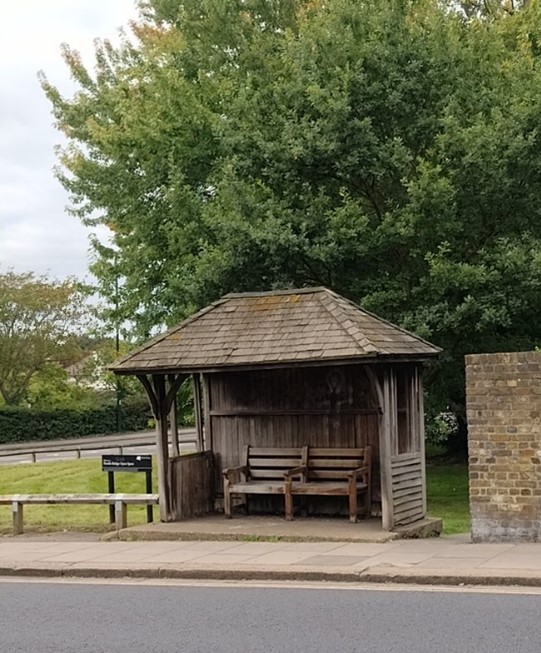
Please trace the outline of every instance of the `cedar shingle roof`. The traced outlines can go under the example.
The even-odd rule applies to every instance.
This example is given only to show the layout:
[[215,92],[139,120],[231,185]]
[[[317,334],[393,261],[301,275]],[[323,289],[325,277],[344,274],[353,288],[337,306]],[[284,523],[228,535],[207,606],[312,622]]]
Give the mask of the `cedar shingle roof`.
[[326,288],[310,288],[306,289],[259,293],[228,294],[167,332],[150,341],[111,366],[116,373],[148,373],[153,371],[198,370],[223,367],[328,361],[340,359],[368,359],[389,357],[421,360],[437,355],[440,349],[424,340],[366,311]]

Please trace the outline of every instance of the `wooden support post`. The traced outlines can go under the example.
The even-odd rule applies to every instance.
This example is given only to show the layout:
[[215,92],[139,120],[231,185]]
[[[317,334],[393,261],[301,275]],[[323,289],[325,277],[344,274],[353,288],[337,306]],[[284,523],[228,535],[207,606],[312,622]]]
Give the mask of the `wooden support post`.
[[160,500],[159,505],[161,521],[170,521],[170,498],[169,473],[168,422],[165,380],[165,375],[153,375],[153,384],[158,406],[158,415],[156,415],[157,460],[158,464],[158,483]]
[[210,386],[210,381],[207,374],[202,374],[203,384],[203,397],[204,419],[204,440],[205,450],[213,450],[212,428],[210,411],[211,407]]
[[197,451],[200,452],[204,450],[203,435],[203,417],[202,410],[203,412],[201,390],[200,374],[194,374],[193,377],[194,406],[195,422],[197,437]]
[[[173,457],[180,456],[180,451],[178,437],[178,414],[176,396],[176,392],[172,400],[171,407],[170,421],[171,443],[171,452]],[[168,375],[169,387],[174,388],[176,379],[175,375]]]
[[382,512],[382,525],[384,530],[390,531],[394,526],[393,502],[392,489],[392,469],[391,464],[393,425],[396,421],[392,414],[394,403],[393,398],[393,377],[394,373],[392,369],[386,368],[383,373],[383,413],[380,424],[380,464],[381,486]]
[[127,527],[127,506],[125,502],[119,499],[115,501],[115,520],[116,530],[118,531]]
[[168,415],[169,411],[168,398],[175,395],[177,388],[177,380],[167,394],[164,374],[160,375],[152,375],[152,383],[146,375],[136,375],[146,390],[156,422],[156,434],[158,481],[160,520],[165,521],[170,521],[170,505],[169,464],[168,429]]

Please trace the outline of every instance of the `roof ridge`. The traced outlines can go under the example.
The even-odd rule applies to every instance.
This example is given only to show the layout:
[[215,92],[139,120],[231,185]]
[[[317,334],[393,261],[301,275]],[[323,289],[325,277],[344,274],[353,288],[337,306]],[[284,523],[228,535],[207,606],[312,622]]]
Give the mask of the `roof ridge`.
[[327,291],[338,299],[344,301],[357,310],[362,312],[378,321],[383,323],[393,329],[400,331],[405,334],[408,335],[416,340],[425,344],[431,348],[438,351],[442,351],[441,348],[408,330],[378,315],[362,307],[351,300],[337,293],[330,289],[326,289]]
[[[341,320],[338,320],[333,314],[327,305],[322,301],[322,297],[319,295],[318,300],[319,302],[330,316],[333,320],[342,330],[354,344],[356,347],[360,349],[363,354],[367,354],[364,349],[358,340],[351,334],[349,332],[346,327],[342,324]],[[321,289],[327,293],[333,293],[328,288]]]
[[[367,353],[366,348],[355,335],[350,333],[341,320],[337,319],[328,308],[323,304],[329,313],[333,318],[361,350],[363,353]],[[325,290],[327,294],[331,296],[335,300],[339,300],[334,304],[342,314],[342,317],[350,319],[348,315],[344,315],[344,310],[340,305],[340,300],[345,298],[331,290],[326,288]],[[369,344],[376,354],[379,354],[378,349],[370,339],[366,336],[364,338]],[[364,310],[347,300],[346,301],[350,304],[362,312]]]
[[249,297],[270,296],[294,294],[314,294],[328,289],[322,286],[316,287],[309,287],[275,290],[254,292],[228,293],[221,298],[222,299],[240,298]]

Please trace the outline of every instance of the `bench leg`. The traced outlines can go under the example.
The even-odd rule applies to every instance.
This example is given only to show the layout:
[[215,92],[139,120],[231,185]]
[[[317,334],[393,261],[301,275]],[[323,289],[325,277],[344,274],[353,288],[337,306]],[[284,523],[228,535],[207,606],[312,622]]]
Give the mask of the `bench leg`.
[[13,501],[12,504],[13,530],[13,535],[23,534],[23,504],[17,501]]
[[229,489],[229,480],[225,479],[224,482],[224,514],[226,518],[231,519],[232,515],[231,514],[231,497]]
[[291,491],[291,487],[287,482],[284,489],[285,511],[285,518],[288,522],[293,520],[293,500]]
[[127,506],[122,500],[117,500],[115,503],[115,522],[117,531],[123,529],[127,527]]
[[350,480],[349,495],[349,521],[352,523],[356,523],[358,518],[357,495],[357,490],[356,483],[352,483]]

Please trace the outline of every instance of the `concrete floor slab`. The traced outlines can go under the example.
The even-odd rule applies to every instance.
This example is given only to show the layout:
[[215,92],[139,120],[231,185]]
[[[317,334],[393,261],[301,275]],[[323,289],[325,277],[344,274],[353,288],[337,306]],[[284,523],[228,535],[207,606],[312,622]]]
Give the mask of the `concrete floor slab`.
[[[120,534],[120,539],[127,540],[131,539],[146,540],[173,539],[184,540],[189,539],[206,540],[210,539],[223,540],[240,540],[251,538],[297,541],[330,541],[387,542],[397,538],[397,534],[382,530],[380,519],[363,520],[353,525],[345,518],[299,518],[287,523],[282,517],[265,515],[259,516],[251,516],[240,515],[230,520],[224,518],[220,513],[180,522],[146,524],[124,529]],[[116,537],[116,534],[107,535],[107,539]]]

